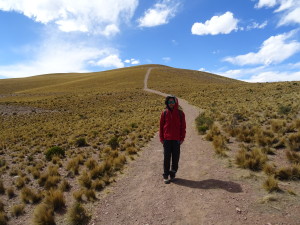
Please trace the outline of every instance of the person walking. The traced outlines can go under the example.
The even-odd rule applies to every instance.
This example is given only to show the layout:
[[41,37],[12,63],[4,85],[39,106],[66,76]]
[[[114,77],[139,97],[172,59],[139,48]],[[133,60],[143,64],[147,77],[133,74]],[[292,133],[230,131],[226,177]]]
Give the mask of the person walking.
[[176,177],[176,173],[178,169],[178,165],[180,156],[180,145],[184,142],[186,131],[185,113],[177,107],[179,106],[178,99],[174,96],[167,96],[165,100],[165,104],[166,106],[165,110],[161,113],[160,122],[160,129],[159,133],[160,141],[163,145],[164,151],[164,161],[163,166],[164,170],[163,177],[165,183],[168,184]]

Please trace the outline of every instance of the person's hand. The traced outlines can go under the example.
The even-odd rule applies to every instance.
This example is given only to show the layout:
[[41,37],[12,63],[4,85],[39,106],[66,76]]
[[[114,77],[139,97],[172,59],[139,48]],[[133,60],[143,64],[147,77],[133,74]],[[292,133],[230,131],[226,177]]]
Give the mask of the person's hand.
[[164,145],[164,141],[160,141],[162,145],[163,143]]
[[180,141],[180,146],[183,142],[185,141]]

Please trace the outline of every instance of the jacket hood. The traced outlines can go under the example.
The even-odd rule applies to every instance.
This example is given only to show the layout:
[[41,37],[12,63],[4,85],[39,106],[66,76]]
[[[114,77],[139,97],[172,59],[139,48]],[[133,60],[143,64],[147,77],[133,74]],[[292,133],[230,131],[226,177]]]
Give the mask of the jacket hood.
[[168,102],[170,98],[173,98],[175,100],[175,104],[173,110],[178,110],[178,104],[179,106],[178,99],[177,100],[176,96],[167,96],[165,100],[165,104],[167,109],[171,110],[168,105]]

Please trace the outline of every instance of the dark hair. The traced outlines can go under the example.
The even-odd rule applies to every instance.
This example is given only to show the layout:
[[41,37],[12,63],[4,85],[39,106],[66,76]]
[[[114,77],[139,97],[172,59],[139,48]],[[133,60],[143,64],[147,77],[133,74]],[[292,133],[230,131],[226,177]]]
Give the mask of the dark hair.
[[174,96],[167,96],[165,100],[166,107],[167,105],[168,107],[168,102],[171,98],[172,99],[176,102],[176,97]]

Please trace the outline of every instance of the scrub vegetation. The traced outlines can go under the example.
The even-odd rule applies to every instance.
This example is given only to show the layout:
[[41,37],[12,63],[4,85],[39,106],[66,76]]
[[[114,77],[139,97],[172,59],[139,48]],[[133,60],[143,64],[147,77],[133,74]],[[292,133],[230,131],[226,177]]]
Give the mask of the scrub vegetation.
[[[300,180],[300,120],[299,116],[300,82],[291,82],[256,84],[246,83],[203,72],[177,69],[155,65],[147,65],[96,73],[76,74],[53,74],[17,79],[0,80],[0,197],[0,224],[14,224],[29,217],[32,224],[62,224],[66,221],[71,224],[85,224],[89,221],[94,202],[101,197],[103,191],[123,169],[127,162],[134,160],[139,151],[154,135],[158,131],[160,114],[164,106],[162,97],[142,91],[145,73],[149,67],[156,67],[152,70],[148,84],[149,88],[182,97],[203,110],[197,119],[198,132],[214,145],[216,154],[235,162],[236,167],[249,169],[266,175],[261,186],[270,192],[281,190],[280,183],[292,180]],[[298,194],[287,184],[290,193]]]
[[29,215],[33,224],[53,224],[67,220],[72,224],[86,224],[89,218],[82,213],[96,201],[104,188],[111,183],[127,162],[134,159],[139,150],[152,138],[157,130],[159,116],[163,106],[161,97],[143,92],[143,82],[147,67],[140,66],[131,68],[96,73],[78,74],[61,74],[45,75],[19,79],[0,80],[0,171],[1,175],[0,184],[0,193],[3,207],[0,211],[1,224],[15,224],[14,220],[23,220],[22,218]]
[[152,70],[149,82],[147,87],[166,93],[171,93],[186,100],[204,110],[195,121],[199,132],[206,140],[211,141],[215,149],[216,154],[222,157],[229,157],[229,162],[235,162],[236,167],[248,169],[263,175],[267,181],[262,186],[268,191],[279,190],[277,179],[281,182],[290,181],[283,186],[296,185],[300,178],[299,174],[300,152],[300,82],[249,83],[239,81],[203,72],[179,69],[165,68],[160,67]]

